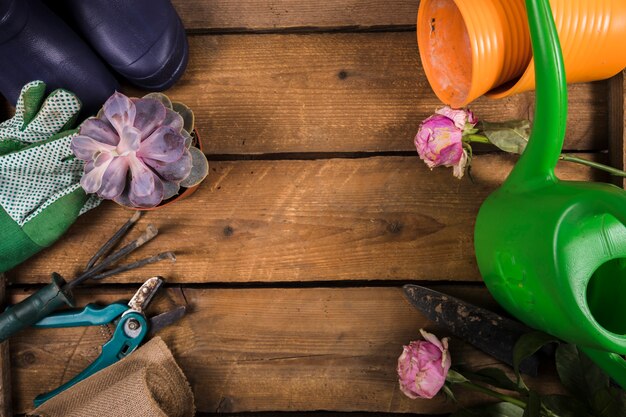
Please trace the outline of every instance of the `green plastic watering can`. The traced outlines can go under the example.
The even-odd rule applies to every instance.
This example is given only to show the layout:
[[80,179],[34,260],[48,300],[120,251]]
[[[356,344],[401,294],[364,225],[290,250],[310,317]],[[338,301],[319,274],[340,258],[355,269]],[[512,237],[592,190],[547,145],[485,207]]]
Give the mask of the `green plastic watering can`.
[[622,356],[626,354],[626,191],[610,184],[562,181],[557,178],[554,171],[564,142],[567,111],[567,92],[563,60],[558,37],[548,0],[526,0],[536,72],[536,105],[534,126],[528,146],[502,187],[489,196],[480,209],[475,228],[475,245],[478,264],[485,282],[493,296],[511,313],[527,324],[577,345],[621,386],[626,389],[626,362]]

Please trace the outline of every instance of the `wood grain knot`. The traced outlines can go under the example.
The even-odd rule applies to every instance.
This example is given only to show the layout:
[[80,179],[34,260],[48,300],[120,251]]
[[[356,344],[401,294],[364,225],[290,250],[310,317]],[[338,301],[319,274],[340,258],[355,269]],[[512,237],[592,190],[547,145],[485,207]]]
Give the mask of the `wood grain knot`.
[[29,351],[27,351],[20,355],[18,360],[21,367],[28,367],[36,363],[36,356],[33,352]]
[[397,221],[393,221],[388,224],[387,229],[388,232],[393,234],[397,234],[401,233],[404,227],[404,226],[401,222]]
[[338,72],[337,77],[341,80],[345,80],[348,76],[348,75],[347,71],[343,70],[342,70]]
[[223,228],[223,234],[227,237],[229,237],[233,235],[234,233],[234,229],[229,225]]

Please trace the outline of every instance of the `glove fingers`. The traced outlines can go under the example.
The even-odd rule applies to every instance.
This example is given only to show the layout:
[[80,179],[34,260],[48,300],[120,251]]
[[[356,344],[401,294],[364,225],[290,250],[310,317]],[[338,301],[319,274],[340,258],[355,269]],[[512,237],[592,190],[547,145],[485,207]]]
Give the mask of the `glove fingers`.
[[46,84],[42,81],[34,81],[23,87],[23,88],[16,106],[16,114],[22,114],[22,128],[24,128],[36,115],[39,111],[45,94]]
[[68,136],[6,155],[0,158],[0,204],[11,218],[21,226],[39,213],[53,202],[78,188],[83,171],[84,163],[74,158],[68,159],[71,154],[70,145],[73,136]]
[[80,100],[72,93],[62,89],[57,89],[48,96],[35,117],[28,126],[27,131],[25,131],[22,140],[29,142],[35,142],[51,136],[56,133],[65,129],[75,118],[78,114],[81,108]]
[[0,139],[11,139],[20,140],[22,131],[39,110],[45,94],[46,84],[41,81],[33,81],[23,86],[17,103],[14,117],[0,124]]

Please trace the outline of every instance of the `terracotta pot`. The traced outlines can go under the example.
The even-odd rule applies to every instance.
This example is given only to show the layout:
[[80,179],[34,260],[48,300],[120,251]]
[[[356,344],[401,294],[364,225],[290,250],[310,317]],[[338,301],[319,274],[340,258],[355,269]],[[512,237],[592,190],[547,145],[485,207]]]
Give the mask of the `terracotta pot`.
[[[148,208],[125,207],[133,210],[146,211],[151,211],[159,209],[181,200],[190,196],[199,188],[200,184],[193,187],[186,188],[179,194],[169,199],[162,202],[158,205],[154,207]],[[196,145],[202,152],[203,148],[202,142],[196,129],[192,130],[196,140]]]
[[[422,0],[419,9],[417,25],[418,43],[423,66],[430,84],[441,101],[454,107],[463,107],[484,94],[494,98],[499,98],[534,89],[535,83],[534,68],[524,0]],[[585,82],[609,78],[626,68],[626,11],[626,0],[550,0],[562,46],[568,82]]]

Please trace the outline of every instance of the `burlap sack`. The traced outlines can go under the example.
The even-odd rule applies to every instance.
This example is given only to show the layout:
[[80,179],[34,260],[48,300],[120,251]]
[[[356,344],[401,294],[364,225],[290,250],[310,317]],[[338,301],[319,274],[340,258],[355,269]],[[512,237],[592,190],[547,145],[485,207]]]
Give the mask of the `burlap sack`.
[[29,416],[50,417],[193,417],[195,413],[194,399],[191,389],[182,371],[178,366],[166,345],[160,338],[155,337],[128,357],[109,367],[95,374],[66,391],[49,400],[32,412]]

